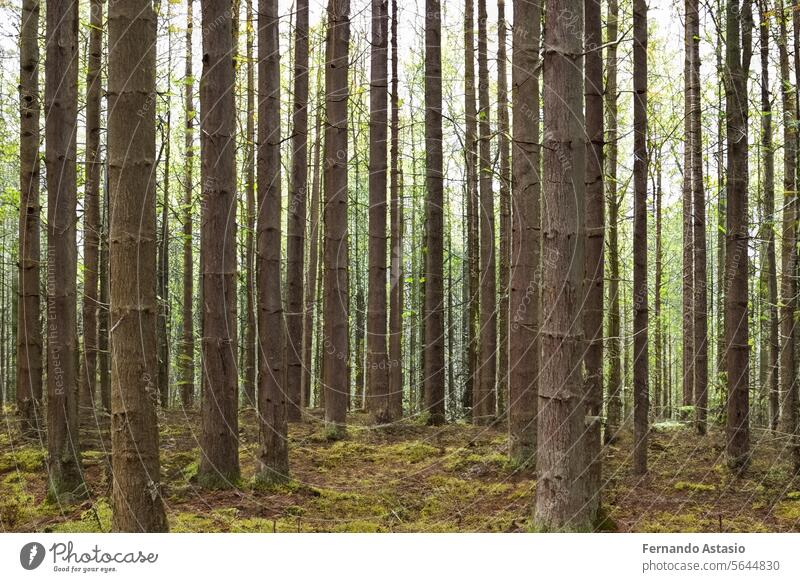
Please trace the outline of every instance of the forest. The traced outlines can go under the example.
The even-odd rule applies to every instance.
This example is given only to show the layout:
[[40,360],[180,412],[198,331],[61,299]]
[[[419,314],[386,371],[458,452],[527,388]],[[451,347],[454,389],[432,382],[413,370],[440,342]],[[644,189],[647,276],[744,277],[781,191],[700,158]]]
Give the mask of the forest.
[[799,278],[800,2],[783,0],[343,0],[22,0],[0,5],[0,530],[9,532],[800,532]]

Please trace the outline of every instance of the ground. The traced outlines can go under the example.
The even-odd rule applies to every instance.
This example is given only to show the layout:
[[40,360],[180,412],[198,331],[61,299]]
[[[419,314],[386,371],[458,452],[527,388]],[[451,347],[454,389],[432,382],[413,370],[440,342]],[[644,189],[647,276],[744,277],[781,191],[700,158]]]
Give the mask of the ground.
[[[254,412],[244,411],[241,424],[242,480],[233,489],[217,491],[200,490],[193,482],[198,456],[197,439],[199,420],[197,413],[169,412],[161,415],[162,479],[171,532],[512,532],[529,531],[536,484],[533,473],[510,466],[505,456],[506,434],[499,428],[481,428],[459,423],[435,428],[404,421],[389,429],[370,429],[365,415],[353,413],[347,439],[329,442],[318,421],[293,424],[290,429],[291,482],[267,490],[254,488],[249,478],[253,475],[257,432]],[[792,477],[785,440],[764,431],[754,431],[754,455],[750,469],[741,477],[732,476],[723,464],[723,433],[715,428],[704,438],[680,423],[655,424],[650,444],[650,472],[641,479],[630,474],[630,434],[623,434],[618,442],[604,450],[603,481],[603,516],[597,531],[682,532],[729,532],[800,531],[800,477]],[[110,448],[104,428],[95,426],[81,444],[89,494],[84,500],[53,502],[46,500],[45,443],[21,440],[11,411],[6,411],[0,431],[0,531],[38,531],[81,532],[110,530],[110,516],[107,453]]]

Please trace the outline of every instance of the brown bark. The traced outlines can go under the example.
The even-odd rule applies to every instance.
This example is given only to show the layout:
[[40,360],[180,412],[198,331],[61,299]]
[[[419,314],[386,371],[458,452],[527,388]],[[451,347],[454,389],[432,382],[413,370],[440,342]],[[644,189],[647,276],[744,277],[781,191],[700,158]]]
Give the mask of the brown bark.
[[301,395],[303,313],[303,297],[304,252],[306,223],[308,156],[307,150],[308,134],[309,54],[309,0],[299,0],[297,5],[294,50],[294,101],[292,147],[293,152],[287,225],[287,310],[286,385],[288,400],[288,421],[300,421],[302,404]]
[[100,115],[103,9],[103,0],[92,0],[90,6],[90,24],[86,87],[86,151],[84,205],[84,293],[82,305],[83,315],[83,357],[79,391],[79,405],[81,410],[89,413],[93,410],[96,396],[97,358],[98,342],[97,312],[98,308],[98,276],[100,213],[99,193],[100,187],[100,161],[99,157],[100,135]]
[[389,403],[389,360],[387,350],[387,322],[386,263],[387,235],[386,231],[387,211],[386,205],[387,187],[388,48],[389,23],[388,0],[372,0],[371,33],[369,167],[369,257],[367,331],[367,397],[366,406],[376,423],[381,424],[393,420]]
[[400,113],[399,92],[397,25],[398,21],[397,0],[392,0],[391,41],[391,55],[392,85],[390,101],[391,105],[391,162],[390,175],[391,215],[390,219],[391,241],[389,338],[389,362],[388,413],[391,420],[399,419],[402,415],[403,379],[402,369],[403,301],[403,226],[399,157],[399,117]]
[[42,397],[42,354],[43,344],[40,320],[41,301],[40,294],[40,160],[39,151],[40,129],[39,56],[38,36],[39,32],[40,0],[23,0],[20,33],[20,188],[19,245],[19,284],[17,331],[17,382],[16,389],[18,410],[23,434],[31,436],[39,429]]
[[543,194],[545,211],[542,216],[543,256],[542,286],[543,326],[541,331],[542,357],[539,392],[537,471],[538,475],[534,521],[536,529],[549,531],[586,530],[591,527],[580,476],[584,469],[584,456],[576,451],[584,429],[584,417],[582,360],[583,326],[579,310],[583,295],[585,160],[585,130],[583,112],[583,3],[578,0],[546,0],[545,7],[544,45],[550,49],[544,52],[543,81],[544,85]]
[[610,443],[614,441],[620,426],[622,414],[622,396],[623,388],[622,365],[623,344],[621,338],[620,277],[619,246],[619,220],[621,197],[618,193],[617,184],[618,134],[617,76],[618,0],[608,0],[607,31],[606,78],[605,102],[607,119],[606,196],[608,200],[608,252],[609,266],[608,289],[608,357],[609,361],[608,394],[606,405],[606,424],[604,432],[604,443]]
[[428,424],[441,425],[445,420],[443,266],[443,171],[442,114],[441,0],[426,0],[425,27],[425,113],[426,185],[425,243],[426,253],[424,292],[425,300],[423,378],[424,405],[428,415]]
[[347,108],[349,95],[348,76],[350,31],[350,0],[329,0],[326,57],[326,115],[324,163],[325,225],[324,260],[325,270],[323,354],[323,384],[325,392],[325,418],[330,436],[335,438],[344,435],[349,387],[348,378],[349,346],[348,329],[349,305],[347,249],[348,242],[347,223],[347,163],[348,159]]
[[495,248],[495,221],[494,198],[492,187],[493,172],[491,156],[489,85],[487,43],[487,15],[486,0],[478,0],[478,59],[479,81],[478,87],[479,101],[478,119],[479,131],[479,168],[480,280],[480,323],[478,367],[478,384],[473,395],[473,421],[478,424],[491,423],[495,417],[496,400],[495,396],[497,357],[496,255]]
[[200,485],[210,487],[229,487],[238,480],[240,474],[238,444],[238,397],[236,291],[236,211],[234,76],[231,18],[231,0],[214,1],[202,0],[203,72],[200,85],[201,169],[202,186],[200,291],[202,310],[202,339],[201,343],[202,375],[201,410],[202,414],[201,455],[197,476]]
[[768,425],[771,430],[777,430],[780,411],[779,366],[779,330],[775,230],[776,225],[775,212],[775,163],[774,159],[772,98],[769,82],[769,65],[770,53],[769,42],[770,32],[767,23],[769,9],[766,0],[759,0],[760,27],[761,95],[761,122],[763,162],[763,193],[764,221],[761,237],[764,251],[766,255],[764,260],[766,283],[765,295],[766,301],[766,339],[764,343],[767,359],[766,389],[769,404]]
[[102,220],[100,236],[99,261],[99,296],[98,331],[98,358],[100,398],[103,410],[107,412],[111,412],[111,401],[109,337],[109,322],[110,312],[109,295],[110,291],[109,268],[109,241],[110,217],[109,176],[108,155],[103,163],[104,169],[104,178]]
[[193,23],[193,0],[187,0],[187,15],[185,69],[185,122],[184,145],[184,194],[182,214],[183,228],[183,290],[182,313],[182,337],[178,362],[180,374],[180,383],[181,403],[186,410],[194,406],[194,381],[195,377],[194,354],[195,347],[194,332],[194,311],[193,307],[194,295],[193,221],[194,187],[194,126],[196,113],[194,103],[194,83],[192,49]]
[[506,44],[507,40],[507,25],[505,17],[505,0],[498,0],[498,90],[498,131],[500,202],[499,284],[500,288],[498,323],[498,339],[497,406],[498,417],[505,415],[507,406],[508,376],[508,329],[509,307],[510,256],[511,222],[510,193],[511,181],[511,159],[509,126],[507,64]]
[[47,418],[49,493],[54,496],[78,492],[82,483],[77,426],[78,382],[77,374],[78,350],[76,311],[77,244],[76,239],[76,207],[77,199],[76,162],[78,47],[78,3],[67,0],[50,0],[46,12],[47,34],[45,96],[47,188],[48,192],[47,265],[47,366]]
[[287,419],[288,395],[285,384],[284,327],[281,293],[281,176],[280,153],[281,136],[280,125],[280,65],[278,0],[259,0],[258,13],[259,83],[259,117],[258,180],[257,269],[259,360],[258,384],[259,446],[256,480],[268,483],[288,479],[288,457]]
[[685,140],[683,162],[682,206],[683,212],[683,264],[682,311],[683,325],[682,329],[683,347],[683,406],[695,406],[695,334],[694,330],[695,320],[694,312],[695,292],[694,270],[695,248],[693,221],[694,203],[692,174],[694,169],[692,152],[693,148],[692,140],[694,136],[693,128],[692,91],[694,42],[692,35],[692,14],[697,15],[697,0],[685,0],[684,53],[684,128]]
[[511,462],[519,466],[533,466],[536,450],[538,399],[538,387],[541,351],[540,322],[541,318],[540,287],[541,204],[539,113],[539,48],[541,24],[541,3],[537,0],[514,0],[514,16],[516,23],[513,29],[512,46],[512,86],[513,128],[510,283],[509,384],[508,408],[509,428],[509,454]]
[[634,383],[633,387],[634,405],[634,434],[633,470],[638,476],[647,472],[647,462],[649,398],[648,375],[648,307],[647,284],[647,183],[648,165],[647,142],[647,69],[647,46],[648,42],[647,19],[647,5],[645,0],[634,0],[633,13],[633,26],[634,44],[633,48],[634,128],[634,217],[633,252],[634,256],[633,283]]
[[659,146],[658,152],[654,152],[655,179],[654,190],[654,211],[656,236],[655,247],[654,322],[655,326],[654,335],[654,362],[653,417],[658,418],[664,418],[667,407],[665,398],[663,366],[663,344],[664,340],[663,327],[662,293],[663,279],[663,243],[662,230],[663,220],[662,201],[663,197],[662,186],[662,179],[661,150]]
[[111,212],[110,258],[111,280],[112,410],[113,530],[123,532],[162,532],[168,529],[160,489],[159,440],[156,412],[157,396],[155,377],[157,370],[156,339],[157,300],[156,293],[156,209],[155,120],[156,16],[149,0],[109,3],[109,132],[108,136]]
[[586,187],[586,255],[584,278],[584,290],[585,294],[583,320],[586,343],[584,359],[585,381],[586,428],[583,447],[588,469],[584,477],[586,490],[587,508],[593,520],[598,510],[601,473],[600,455],[601,443],[601,423],[603,392],[603,340],[604,262],[604,244],[605,224],[604,215],[603,152],[604,140],[602,46],[601,0],[586,0],[584,4],[585,16],[585,107],[587,140],[585,181]]
[[750,0],[743,0],[741,4],[737,0],[728,2],[726,13],[726,118],[728,142],[727,197],[725,322],[727,357],[727,391],[728,395],[726,431],[727,441],[726,453],[728,466],[735,470],[743,470],[749,463],[749,350],[748,285],[747,277],[749,265],[748,248],[749,241],[748,226],[748,115],[747,80],[752,52],[752,13]]

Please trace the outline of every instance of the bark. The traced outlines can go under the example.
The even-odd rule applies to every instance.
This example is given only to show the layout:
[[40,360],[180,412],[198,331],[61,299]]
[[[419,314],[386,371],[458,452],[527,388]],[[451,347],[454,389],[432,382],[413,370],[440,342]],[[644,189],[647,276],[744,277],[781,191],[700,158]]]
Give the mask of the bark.
[[386,205],[387,185],[388,47],[389,23],[388,0],[372,0],[371,32],[369,168],[369,264],[367,330],[367,408],[378,425],[392,420],[389,402],[389,362],[387,348],[387,300],[386,285],[387,267],[386,263],[387,235],[386,231],[387,211]]
[[504,0],[498,0],[498,128],[498,151],[500,170],[499,182],[500,188],[500,239],[499,282],[500,290],[498,324],[498,356],[499,360],[497,378],[497,408],[498,416],[505,415],[508,398],[508,337],[511,223],[510,193],[511,183],[510,136],[508,103],[507,56],[506,49],[507,37]]
[[347,108],[349,95],[348,76],[350,31],[350,0],[329,0],[326,57],[326,108],[324,181],[325,211],[324,267],[325,273],[324,310],[324,334],[323,383],[325,394],[325,419],[330,436],[335,438],[344,435],[349,388],[347,371],[349,359],[348,321],[349,317],[347,247],[348,243],[347,222],[347,163],[348,159]]
[[692,13],[697,18],[697,0],[685,0],[684,55],[684,128],[685,139],[683,166],[683,260],[682,311],[683,323],[682,333],[683,341],[683,406],[695,406],[695,372],[694,368],[695,358],[694,332],[695,318],[694,314],[695,288],[694,273],[695,247],[693,221],[694,203],[692,174],[694,169],[692,140],[694,136],[693,126],[692,91],[694,44],[692,26]]
[[491,141],[487,39],[487,15],[486,0],[478,0],[478,30],[479,108],[478,112],[479,126],[479,181],[480,213],[479,217],[480,233],[480,317],[478,385],[473,394],[473,421],[477,424],[488,424],[494,420],[496,403],[495,392],[496,385],[497,331],[495,228],[494,196],[492,189],[493,170],[491,156]]
[[[205,487],[229,487],[238,480],[240,474],[238,445],[238,397],[236,291],[236,211],[234,74],[230,0],[214,1],[202,0],[203,72],[200,85],[201,171],[203,202],[201,216],[201,271],[200,276],[202,315],[201,349],[202,367],[201,410],[202,414],[201,455],[198,473],[198,482]],[[272,327],[273,335],[279,333]]]
[[[775,163],[774,159],[772,98],[769,82],[769,59],[770,55],[769,40],[769,26],[763,25],[759,27],[760,33],[761,87],[761,122],[763,161],[763,193],[764,221],[761,237],[765,254],[764,264],[766,273],[766,332],[767,336],[764,347],[767,355],[766,389],[769,404],[768,425],[771,430],[777,430],[780,411],[779,368],[779,331],[775,234]],[[759,16],[762,23],[767,22],[769,9],[765,0],[759,0]]]
[[609,362],[608,395],[606,406],[606,425],[604,433],[604,440],[607,444],[614,441],[620,426],[622,411],[622,394],[623,390],[622,361],[623,348],[621,333],[619,239],[619,220],[621,196],[617,192],[618,126],[617,83],[618,0],[608,0],[607,29],[606,78],[605,102],[607,120],[606,195],[608,202],[608,252],[609,266],[608,289],[609,304],[608,323],[608,356]]
[[289,396],[285,384],[284,333],[284,317],[281,294],[281,175],[280,152],[281,139],[280,122],[280,65],[278,0],[259,0],[258,13],[259,80],[258,177],[257,270],[259,357],[258,378],[259,445],[255,480],[267,483],[286,480],[289,472],[288,457],[287,414]]
[[109,293],[110,282],[109,277],[109,239],[110,217],[109,178],[108,155],[103,163],[104,168],[103,210],[100,238],[99,261],[99,297],[98,332],[98,357],[100,397],[103,410],[107,412],[111,412],[111,394],[109,356],[109,318],[110,314]]
[[150,1],[109,2],[109,128],[108,141],[111,200],[110,270],[113,274],[110,287],[111,309],[112,411],[113,530],[120,532],[165,532],[168,528],[161,495],[158,428],[156,410],[158,396],[155,384],[157,369],[156,323],[157,313],[156,280],[156,206],[155,123],[156,16]]
[[[167,110],[161,131],[162,146],[164,153],[164,173],[161,206],[161,215],[158,248],[157,294],[158,302],[157,336],[158,362],[158,382],[159,400],[161,408],[168,408],[170,400],[169,373],[169,334],[168,327],[170,303],[169,298],[169,218],[171,162],[171,92],[167,91],[166,106]],[[171,87],[172,54],[171,49],[171,43],[168,31],[167,40],[169,48],[168,63],[167,86]],[[167,4],[167,28],[169,31],[169,11],[171,4]]]
[[582,359],[583,327],[579,309],[583,294],[584,247],[585,133],[583,110],[583,2],[576,0],[546,0],[545,12],[549,19],[545,23],[543,80],[544,84],[543,194],[545,211],[542,216],[543,255],[542,298],[544,326],[541,331],[542,355],[539,395],[537,471],[538,475],[534,521],[535,529],[551,531],[574,530],[583,531],[591,528],[580,477],[584,469],[584,456],[576,452],[584,427],[584,417]]
[[40,320],[41,301],[40,294],[40,160],[39,151],[40,129],[39,56],[38,36],[39,32],[40,0],[25,0],[22,5],[20,36],[20,194],[19,237],[19,288],[17,330],[16,386],[17,404],[23,434],[33,436],[40,427],[42,392],[42,352],[43,344]]
[[476,381],[478,377],[478,329],[480,309],[479,296],[479,276],[478,205],[477,138],[478,130],[476,105],[475,66],[474,13],[474,0],[465,0],[464,34],[465,40],[465,145],[467,232],[467,249],[468,315],[466,361],[467,373],[464,390],[464,407],[472,409]]
[[528,0],[514,0],[514,25],[512,40],[512,90],[513,124],[510,285],[509,382],[508,414],[509,422],[509,454],[511,462],[518,466],[533,466],[536,450],[538,399],[541,342],[540,331],[541,310],[540,297],[541,194],[540,167],[541,156],[539,126],[539,48],[541,24],[541,2]]
[[98,300],[98,275],[100,216],[100,162],[99,154],[101,123],[100,117],[103,10],[103,0],[92,0],[90,7],[90,25],[86,85],[86,148],[84,210],[84,293],[82,306],[83,314],[83,337],[84,343],[82,369],[79,390],[79,405],[82,411],[91,412],[94,408],[96,392],[98,336],[97,318]]
[[423,378],[424,407],[428,414],[428,424],[441,425],[445,420],[443,270],[443,160],[442,127],[442,69],[441,46],[441,9],[440,0],[426,0],[425,31],[425,109],[426,187],[425,242],[426,254],[424,293],[425,300]]
[[77,371],[78,353],[76,310],[77,245],[76,238],[76,210],[77,196],[76,163],[78,51],[78,3],[66,0],[50,0],[46,12],[46,30],[47,36],[45,81],[46,161],[48,200],[47,245],[47,359],[47,424],[49,493],[53,496],[79,492],[82,482],[77,423],[78,383]]
[[179,366],[181,401],[184,408],[189,410],[194,404],[194,381],[195,377],[194,354],[195,347],[194,332],[194,311],[193,307],[194,293],[193,223],[194,183],[194,122],[196,114],[194,103],[194,83],[192,49],[193,19],[193,0],[187,0],[187,16],[185,70],[185,122],[184,145],[184,194],[182,214],[183,228],[183,273],[182,336],[178,361]]
[[750,0],[743,0],[740,7],[739,0],[728,2],[726,13],[726,132],[728,137],[727,196],[725,325],[727,353],[727,391],[728,395],[726,432],[727,440],[726,455],[729,468],[742,471],[749,463],[749,335],[747,275],[749,266],[748,243],[748,133],[747,77],[752,53],[752,14]]
[[698,5],[698,0],[687,0],[686,32],[691,50],[691,63],[688,87],[690,134],[691,181],[693,212],[693,275],[694,287],[693,306],[694,394],[696,431],[703,436],[706,432],[706,424],[708,400],[708,352],[707,273],[705,196],[702,171],[703,158],[702,153],[700,66],[699,41],[700,37]]
[[634,264],[633,268],[634,370],[634,435],[633,470],[635,474],[641,475],[647,472],[648,421],[649,407],[648,368],[648,307],[647,284],[647,181],[648,165],[647,142],[647,46],[648,42],[647,19],[647,5],[645,0],[634,0],[633,15],[633,28],[634,42],[633,53],[634,69],[633,76],[634,98],[634,225],[633,244]]
[[392,0],[391,41],[391,55],[392,85],[390,101],[391,107],[391,166],[390,170],[391,222],[390,308],[389,323],[389,365],[388,412],[390,420],[399,419],[402,415],[403,377],[402,371],[403,299],[403,229],[399,155],[399,117],[400,113],[399,92],[397,25],[398,21],[397,0]]
[[654,204],[655,226],[656,234],[654,308],[655,337],[654,341],[655,357],[654,387],[653,416],[657,418],[665,418],[666,402],[664,386],[663,359],[663,346],[664,342],[663,325],[662,293],[663,279],[663,247],[662,228],[663,222],[662,201],[663,197],[662,186],[662,174],[661,149],[659,148],[654,160],[655,170]]
[[290,202],[287,223],[287,312],[286,385],[288,397],[288,421],[300,421],[302,404],[301,399],[303,313],[303,279],[306,221],[308,163],[307,159],[309,74],[309,0],[299,0],[297,4],[295,36],[293,135],[292,140],[293,155],[289,197]]
[[587,144],[586,155],[586,223],[586,256],[584,280],[584,299],[583,319],[586,342],[584,364],[586,376],[585,381],[586,428],[583,447],[588,469],[584,477],[589,515],[594,519],[598,510],[601,473],[600,455],[601,445],[601,423],[603,392],[603,340],[604,260],[604,244],[605,224],[604,215],[603,150],[604,142],[602,46],[601,0],[586,0],[584,4],[585,16],[585,105]]

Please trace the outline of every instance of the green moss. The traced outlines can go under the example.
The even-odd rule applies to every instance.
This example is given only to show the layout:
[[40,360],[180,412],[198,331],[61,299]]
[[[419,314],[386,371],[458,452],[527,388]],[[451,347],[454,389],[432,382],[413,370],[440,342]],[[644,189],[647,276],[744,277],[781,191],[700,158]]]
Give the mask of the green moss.
[[787,493],[787,499],[794,500],[800,500],[800,491],[794,491]]
[[0,456],[0,473],[4,473],[13,470],[31,473],[39,470],[44,467],[45,457],[45,452],[42,448],[31,445],[29,446],[17,447],[13,450]]
[[402,463],[415,464],[432,458],[439,454],[440,449],[425,443],[418,441],[408,441],[390,445],[384,446],[380,448],[380,456],[383,460],[390,461],[394,460]]
[[170,517],[170,531],[178,533],[205,533],[217,531],[214,520],[207,516],[204,516],[189,512],[180,512]]
[[112,510],[107,500],[101,498],[94,503],[91,508],[80,514],[80,519],[63,522],[54,526],[51,531],[62,533],[86,533],[107,532],[111,531]]
[[800,503],[794,499],[790,501],[780,502],[773,507],[773,512],[776,517],[780,519],[789,521],[797,524],[800,520]]
[[707,492],[715,491],[717,486],[708,484],[680,481],[674,485],[674,489],[680,491]]

